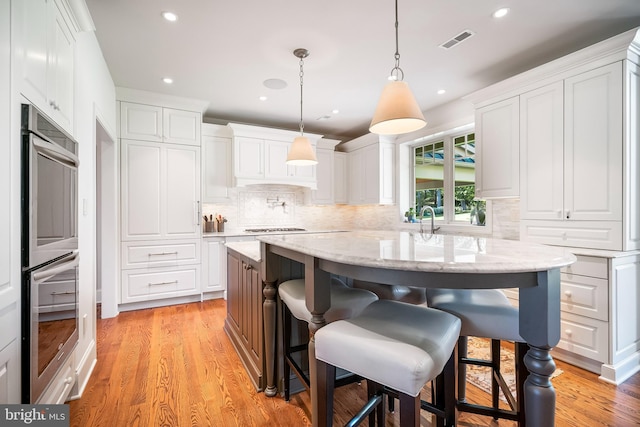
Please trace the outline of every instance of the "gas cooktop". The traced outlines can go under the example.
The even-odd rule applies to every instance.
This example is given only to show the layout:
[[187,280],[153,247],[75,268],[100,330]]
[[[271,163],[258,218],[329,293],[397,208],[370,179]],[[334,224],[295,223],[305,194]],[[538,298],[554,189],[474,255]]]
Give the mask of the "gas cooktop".
[[285,227],[281,228],[260,228],[246,229],[243,231],[252,233],[277,232],[286,232],[301,231],[305,231],[307,230],[302,228],[288,227]]

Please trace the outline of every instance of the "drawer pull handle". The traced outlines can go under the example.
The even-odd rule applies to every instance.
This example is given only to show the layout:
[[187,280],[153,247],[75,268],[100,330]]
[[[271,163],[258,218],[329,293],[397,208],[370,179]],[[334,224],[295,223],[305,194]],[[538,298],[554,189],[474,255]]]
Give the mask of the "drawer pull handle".
[[564,293],[567,298],[571,298],[572,296],[572,292],[567,290],[567,291],[564,292]]
[[50,294],[54,296],[59,295],[69,295],[76,294],[76,292],[75,291],[71,291],[59,292],[54,291]]
[[242,267],[246,270],[251,270],[253,267],[250,265],[245,265]]
[[566,329],[565,331],[566,335],[571,336],[572,334],[572,330],[570,329]]
[[152,253],[148,253],[148,255],[149,257],[154,256],[159,256],[172,255],[176,255],[179,253],[176,251],[172,252],[168,252]]
[[174,281],[163,282],[153,283],[148,283],[149,286],[158,286],[172,284],[177,284],[178,282],[178,280],[174,280]]

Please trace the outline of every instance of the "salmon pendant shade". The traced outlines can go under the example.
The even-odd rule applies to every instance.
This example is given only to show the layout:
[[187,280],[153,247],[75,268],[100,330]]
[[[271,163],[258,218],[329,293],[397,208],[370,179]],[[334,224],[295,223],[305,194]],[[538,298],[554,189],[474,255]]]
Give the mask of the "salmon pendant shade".
[[290,165],[301,166],[310,166],[318,163],[315,153],[309,139],[304,136],[304,127],[302,114],[303,110],[303,78],[304,74],[303,69],[303,59],[309,55],[309,51],[305,49],[297,49],[292,53],[299,58],[300,70],[300,136],[296,137],[293,142],[288,153],[286,163]]
[[408,133],[420,129],[426,125],[426,121],[420,108],[407,83],[403,81],[405,75],[399,65],[400,56],[398,46],[398,2],[396,0],[395,7],[396,20],[395,22],[396,40],[395,67],[391,70],[390,81],[383,90],[369,128],[370,132],[382,135],[394,135]]

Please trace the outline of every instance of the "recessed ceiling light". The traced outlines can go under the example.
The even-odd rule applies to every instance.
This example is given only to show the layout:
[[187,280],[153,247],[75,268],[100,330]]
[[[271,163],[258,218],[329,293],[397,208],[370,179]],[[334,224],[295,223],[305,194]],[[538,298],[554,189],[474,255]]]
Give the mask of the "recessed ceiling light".
[[264,80],[263,85],[266,87],[270,89],[279,90],[283,89],[287,87],[287,84],[285,80],[274,78]]
[[167,84],[171,84],[173,83],[173,79],[169,77],[164,77],[162,80],[163,82]]
[[161,13],[164,19],[171,22],[175,22],[178,18],[178,17],[175,13],[166,11]]
[[267,97],[265,96],[260,96],[259,99],[261,101],[266,101],[267,99]]
[[337,109],[333,109],[335,110],[332,110],[333,115],[334,114],[338,114],[340,111]]
[[442,94],[446,93],[446,90],[442,89],[438,90],[437,93],[438,95],[442,95]]
[[493,13],[493,17],[496,18],[501,18],[507,15],[508,14],[510,9],[508,8],[502,8],[497,10]]

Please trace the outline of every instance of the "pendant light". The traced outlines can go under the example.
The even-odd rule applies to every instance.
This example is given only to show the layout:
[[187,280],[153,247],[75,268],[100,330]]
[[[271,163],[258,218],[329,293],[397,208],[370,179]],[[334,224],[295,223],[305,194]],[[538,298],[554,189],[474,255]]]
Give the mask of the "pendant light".
[[294,139],[287,157],[286,163],[290,165],[301,166],[308,166],[318,164],[317,159],[314,151],[309,139],[304,136],[303,109],[303,78],[304,74],[303,69],[303,59],[309,55],[309,50],[300,48],[293,51],[293,54],[299,58],[299,62],[300,70],[299,74],[300,78],[300,120],[299,124],[300,130],[300,135]]
[[389,79],[391,80],[385,87],[382,92],[369,129],[373,133],[383,135],[396,135],[411,132],[419,129],[425,126],[426,124],[423,114],[407,83],[403,81],[405,75],[399,65],[400,56],[398,46],[398,1],[395,1],[395,32],[396,42],[395,65],[391,72]]

